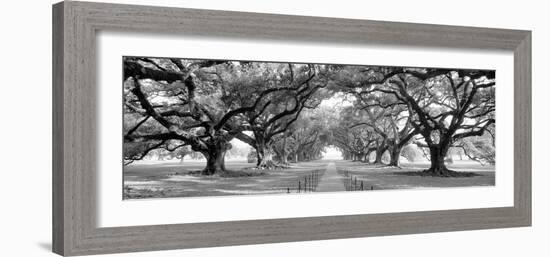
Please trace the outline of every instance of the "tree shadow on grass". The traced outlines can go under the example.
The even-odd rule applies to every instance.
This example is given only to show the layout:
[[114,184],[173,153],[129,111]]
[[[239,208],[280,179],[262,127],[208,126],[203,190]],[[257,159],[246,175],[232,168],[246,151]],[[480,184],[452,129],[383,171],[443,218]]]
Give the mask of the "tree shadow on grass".
[[246,177],[265,176],[269,174],[266,172],[255,170],[226,170],[226,171],[218,175],[221,177]]
[[404,176],[411,176],[432,177],[470,177],[483,176],[485,175],[473,172],[460,172],[454,171],[450,172],[447,176],[441,176],[435,175],[432,173],[427,172],[423,171],[403,171],[401,172],[392,172],[391,174],[395,175]]
[[203,175],[200,170],[185,172],[177,172],[173,174],[168,174],[171,175],[187,175],[199,177],[248,177],[263,176],[268,175],[268,172],[262,172],[264,171],[243,169],[244,170],[225,170],[227,171],[217,173],[213,175]]

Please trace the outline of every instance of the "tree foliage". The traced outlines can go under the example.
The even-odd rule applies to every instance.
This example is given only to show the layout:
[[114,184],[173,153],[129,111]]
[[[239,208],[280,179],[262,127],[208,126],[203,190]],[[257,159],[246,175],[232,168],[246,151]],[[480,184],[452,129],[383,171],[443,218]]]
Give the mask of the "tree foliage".
[[368,162],[374,153],[376,162],[382,165],[382,157],[386,152],[390,157],[389,165],[399,166],[399,157],[405,155],[409,160],[418,159],[409,143],[414,142],[415,147],[423,151],[432,164],[426,173],[438,176],[454,175],[453,171],[446,168],[444,161],[450,149],[459,149],[469,158],[484,164],[494,164],[495,84],[495,72],[486,70],[443,69],[283,63],[129,57],[124,57],[124,155],[125,165],[154,153],[179,158],[198,152],[206,158],[207,164],[202,174],[209,175],[225,171],[224,157],[232,147],[230,140],[239,139],[254,148],[258,168],[274,168],[278,162],[286,166],[290,162],[306,161],[321,158],[325,147],[331,145],[341,149],[345,159]]

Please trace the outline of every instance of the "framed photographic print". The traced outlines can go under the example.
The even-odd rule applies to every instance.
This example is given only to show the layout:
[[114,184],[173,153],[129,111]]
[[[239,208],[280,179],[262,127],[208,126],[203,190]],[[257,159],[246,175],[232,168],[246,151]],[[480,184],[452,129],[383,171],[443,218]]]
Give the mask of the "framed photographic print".
[[67,1],[53,5],[53,251],[63,256],[297,241],[526,226],[531,225],[531,31],[449,26],[160,7]]

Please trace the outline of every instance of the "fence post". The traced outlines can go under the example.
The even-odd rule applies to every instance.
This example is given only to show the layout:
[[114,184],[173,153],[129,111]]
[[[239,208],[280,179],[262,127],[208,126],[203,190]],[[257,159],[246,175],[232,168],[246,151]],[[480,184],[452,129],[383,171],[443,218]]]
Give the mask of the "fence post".
[[363,185],[363,181],[361,181],[361,191],[365,190],[364,189]]
[[316,180],[315,173],[312,173],[313,185],[313,192],[315,188],[317,184],[316,185]]
[[298,193],[300,193],[301,189],[301,181],[299,181],[298,189]]
[[316,185],[318,185],[318,181],[319,183],[318,178],[318,171],[315,171],[314,175],[315,173],[315,181]]
[[309,174],[310,184],[310,191],[313,191],[313,179],[312,174]]

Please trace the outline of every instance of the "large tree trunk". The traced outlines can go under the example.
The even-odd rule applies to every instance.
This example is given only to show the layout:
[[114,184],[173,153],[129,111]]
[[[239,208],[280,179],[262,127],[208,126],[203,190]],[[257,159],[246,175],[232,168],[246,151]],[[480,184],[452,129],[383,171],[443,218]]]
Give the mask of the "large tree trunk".
[[256,163],[256,167],[259,167],[263,160],[264,156],[263,150],[261,146],[260,148],[259,145],[256,149],[256,157],[257,161]]
[[370,152],[367,151],[367,152],[363,154],[362,158],[362,162],[364,163],[368,163],[369,161],[369,157],[368,159]]
[[226,142],[220,142],[209,146],[207,151],[202,152],[205,157],[207,161],[206,167],[202,170],[201,175],[213,175],[219,173],[226,172],[225,165],[225,157],[226,151],[230,148],[230,144]]
[[429,147],[430,151],[430,158],[431,164],[430,168],[424,171],[426,173],[433,176],[452,176],[453,171],[449,170],[445,165],[445,159],[449,147],[445,145],[434,145]]
[[202,170],[201,174],[204,175],[213,175],[217,173],[220,173],[225,171],[225,167],[224,160],[226,151],[221,149],[217,149],[215,150],[209,151],[207,155],[206,153],[205,155],[207,162],[207,163],[206,167]]
[[342,158],[343,156],[343,160],[349,160],[350,156],[349,158],[349,152],[345,151],[343,151]]
[[254,135],[256,143],[257,160],[257,164],[256,168],[261,169],[271,169],[276,167],[276,166],[273,160],[273,148],[272,150],[271,144],[261,132],[254,132]]
[[257,168],[262,169],[271,169],[276,167],[276,166],[273,160],[273,153],[272,149],[264,144],[262,144],[258,146],[257,153],[258,159],[257,164]]
[[301,162],[304,161],[305,157],[303,152],[301,151],[300,150],[297,154],[297,162]]
[[396,145],[392,147],[390,151],[390,163],[387,165],[391,166],[394,166],[399,167],[399,161],[402,149],[403,148],[398,145]]
[[383,164],[382,159],[382,157],[385,151],[386,151],[386,147],[378,147],[376,151],[375,164]]
[[281,156],[281,164],[284,165],[289,165],[289,163],[288,159],[289,153],[285,151],[284,151]]

